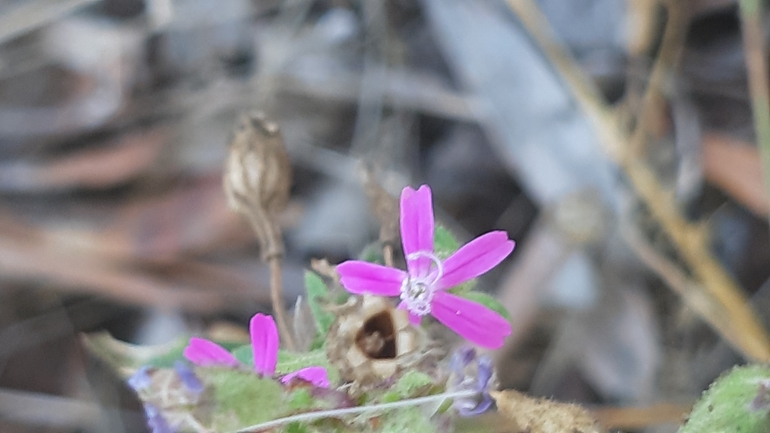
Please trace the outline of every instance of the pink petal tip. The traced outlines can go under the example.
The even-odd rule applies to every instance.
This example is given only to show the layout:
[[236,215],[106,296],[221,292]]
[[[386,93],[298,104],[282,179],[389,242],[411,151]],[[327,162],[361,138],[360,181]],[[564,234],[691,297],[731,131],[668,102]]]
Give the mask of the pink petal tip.
[[327,371],[324,367],[316,366],[312,366],[310,367],[304,368],[286,375],[281,378],[281,382],[284,384],[290,383],[294,378],[298,378],[310,383],[319,388],[329,388],[330,384],[328,377]]
[[433,300],[431,312],[436,319],[470,342],[482,347],[490,349],[497,349],[503,346],[506,337],[511,334],[510,322],[496,312],[481,304],[444,292],[437,292]]
[[224,348],[213,342],[205,339],[193,337],[183,352],[186,359],[199,366],[213,366],[217,365],[231,367],[236,367],[241,364],[233,355]]

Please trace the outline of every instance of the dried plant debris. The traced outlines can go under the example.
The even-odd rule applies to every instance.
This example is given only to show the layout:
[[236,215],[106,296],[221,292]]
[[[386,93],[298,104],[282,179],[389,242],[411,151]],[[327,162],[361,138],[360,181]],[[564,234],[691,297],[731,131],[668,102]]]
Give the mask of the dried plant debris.
[[587,410],[577,405],[556,402],[541,398],[533,398],[512,390],[490,393],[496,402],[499,412],[514,423],[517,430],[512,430],[518,433],[603,433],[604,431],[591,416]]

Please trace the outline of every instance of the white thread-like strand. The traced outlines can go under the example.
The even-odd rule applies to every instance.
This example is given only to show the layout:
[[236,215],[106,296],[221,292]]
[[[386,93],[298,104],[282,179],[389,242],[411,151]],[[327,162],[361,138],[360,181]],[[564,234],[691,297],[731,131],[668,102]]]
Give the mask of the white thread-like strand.
[[309,412],[278,419],[251,426],[236,431],[233,433],[250,433],[297,421],[310,421],[325,418],[376,411],[383,411],[395,409],[403,407],[415,406],[436,401],[444,401],[448,399],[455,399],[472,397],[478,394],[478,391],[468,390],[449,393],[445,393],[429,396],[404,400],[396,402],[348,408]]

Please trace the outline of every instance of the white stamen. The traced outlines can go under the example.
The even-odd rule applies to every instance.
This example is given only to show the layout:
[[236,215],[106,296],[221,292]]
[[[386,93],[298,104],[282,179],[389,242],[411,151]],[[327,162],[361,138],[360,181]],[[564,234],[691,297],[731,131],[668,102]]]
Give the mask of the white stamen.
[[[429,258],[435,265],[435,270],[425,275],[410,275],[402,282],[400,298],[405,302],[407,308],[411,313],[419,316],[423,316],[429,314],[431,310],[431,303],[436,290],[435,285],[443,275],[443,266],[440,260],[433,254],[429,252],[420,251],[407,255],[408,260],[414,260],[420,258]],[[433,274],[432,282],[427,280]]]

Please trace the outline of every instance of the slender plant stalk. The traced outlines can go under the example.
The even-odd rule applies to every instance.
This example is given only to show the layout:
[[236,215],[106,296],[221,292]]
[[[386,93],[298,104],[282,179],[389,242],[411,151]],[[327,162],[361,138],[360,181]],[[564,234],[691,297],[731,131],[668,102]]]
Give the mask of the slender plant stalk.
[[[572,91],[576,100],[588,119],[592,123],[601,143],[610,157],[622,168],[640,199],[649,209],[700,281],[704,296],[709,298],[713,307],[706,315],[701,314],[702,318],[723,336],[729,343],[750,360],[770,363],[770,338],[751,308],[743,291],[710,252],[709,238],[705,227],[688,222],[678,209],[673,196],[660,182],[653,170],[629,152],[631,137],[621,127],[617,114],[610,109],[596,88],[580,69],[570,54],[558,43],[553,30],[533,0],[507,0],[507,4],[520,18],[525,27]],[[718,315],[726,315],[730,320],[717,320]]]
[[742,24],[743,42],[747,68],[749,89],[752,107],[756,138],[756,142],[760,152],[764,169],[765,188],[768,199],[770,200],[770,109],[768,77],[767,51],[765,42],[764,25],[762,17],[764,11],[763,2],[759,0],[743,0],[739,1]]
[[282,274],[282,261],[281,256],[273,256],[268,259],[270,266],[270,290],[274,313],[281,337],[286,345],[287,349],[294,351],[297,347],[294,341],[293,336],[287,324],[286,312],[286,308],[283,295]]

